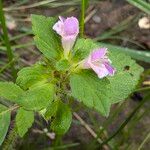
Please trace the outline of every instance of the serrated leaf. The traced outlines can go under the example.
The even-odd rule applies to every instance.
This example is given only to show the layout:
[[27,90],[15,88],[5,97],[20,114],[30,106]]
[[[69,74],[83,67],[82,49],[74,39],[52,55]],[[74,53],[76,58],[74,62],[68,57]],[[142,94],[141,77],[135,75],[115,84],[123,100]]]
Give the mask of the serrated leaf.
[[76,74],[72,74],[70,78],[70,82],[72,94],[78,101],[82,102],[87,106],[95,109],[103,115],[106,116],[108,116],[110,108],[111,102],[110,104],[109,97],[109,90],[108,85],[109,87],[109,82],[106,78],[102,80],[99,79],[95,74],[90,71],[83,71]]
[[68,61],[69,60],[64,59],[62,60],[61,60],[56,63],[56,67],[57,71],[67,71],[65,70],[69,69],[70,65]]
[[28,130],[32,125],[34,121],[34,112],[30,111],[27,111],[22,108],[20,108],[17,112],[16,119],[17,131],[20,137],[23,137]]
[[72,114],[69,106],[65,104],[60,101],[56,104],[58,104],[57,108],[56,117],[55,115],[54,119],[51,124],[51,129],[56,132],[56,133],[61,135],[67,132],[71,124],[72,120]]
[[19,101],[21,106],[22,106],[26,109],[31,110],[40,110],[46,108],[51,101],[53,101],[54,91],[54,86],[52,84],[46,83],[48,84],[44,84],[33,88],[28,90],[29,91],[27,91],[22,95],[19,96],[21,97],[17,98],[21,100]]
[[120,52],[110,50],[110,52],[109,57],[112,62],[112,64],[116,69],[117,70],[115,75],[112,77],[108,77],[108,78],[110,82],[110,87],[112,92],[109,94],[111,94],[110,97],[112,103],[115,103],[123,100],[129,96],[134,90],[137,84],[140,77],[140,75],[143,71],[143,68],[138,65],[135,61],[130,58],[131,57],[127,55]]
[[61,50],[62,49],[60,40],[58,36],[54,31],[52,28],[54,24],[56,21],[55,19],[51,17],[47,17],[39,15],[33,15],[31,16],[32,22],[32,29],[35,36],[34,40],[35,40],[36,45],[38,48],[45,56],[46,57],[50,59],[54,59],[59,57],[59,54]]
[[19,97],[22,93],[23,94],[24,91],[18,86],[15,84],[11,82],[0,82],[0,97],[13,102],[17,102],[18,100],[18,95]]
[[[106,88],[109,88],[109,92],[105,94],[109,97],[110,103],[115,103],[125,99],[128,95],[132,93],[136,86],[140,77],[141,72],[142,74],[143,68],[141,67],[133,60],[127,55],[121,52],[109,49],[108,48],[109,53],[109,57],[112,62],[112,64],[116,69],[117,70],[114,76],[112,77],[107,77],[110,82],[109,86]],[[89,55],[90,51],[94,50],[96,48],[100,47],[100,44],[92,41],[93,40],[87,39],[79,39],[76,44],[74,50],[76,51],[75,52],[74,56],[76,60],[80,61],[82,60]],[[71,91],[73,92],[75,97],[79,99],[80,96],[80,100],[80,101],[84,101],[81,98],[87,96],[82,96],[77,93],[81,92],[77,89],[77,85],[78,86],[74,80],[74,84],[76,84],[76,86],[72,89],[76,89],[75,88],[79,91],[77,92]],[[106,91],[104,86],[100,84],[99,87],[99,89],[103,89]],[[104,80],[106,78],[97,80],[97,82],[100,82]],[[90,86],[92,90],[92,88],[92,81]],[[86,89],[85,92],[83,93],[86,93]]]
[[47,80],[49,80],[51,74],[51,70],[48,67],[41,64],[36,64],[30,67],[26,67],[22,69],[18,72],[18,76],[16,80],[16,82],[19,86],[25,90],[26,90],[32,86],[36,84],[36,85],[41,83],[43,84],[47,82]]
[[0,104],[0,146],[4,140],[8,130],[10,123],[10,111],[7,111],[8,108]]

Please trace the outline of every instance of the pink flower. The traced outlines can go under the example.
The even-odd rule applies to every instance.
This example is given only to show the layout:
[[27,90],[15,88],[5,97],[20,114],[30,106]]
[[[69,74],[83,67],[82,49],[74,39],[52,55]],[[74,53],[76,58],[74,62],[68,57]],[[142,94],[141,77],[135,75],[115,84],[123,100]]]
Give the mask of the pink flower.
[[69,54],[69,53],[73,46],[75,42],[77,36],[79,32],[79,24],[78,20],[74,17],[69,17],[66,19],[62,17],[59,17],[60,20],[53,26],[53,29],[62,37],[61,41],[62,39],[62,45],[64,49],[64,56],[67,58]]
[[87,57],[89,58],[84,59],[82,62],[82,68],[86,69],[90,69],[90,68],[94,70],[94,72],[99,76],[97,77],[102,78],[108,75],[113,76],[115,72],[115,69],[111,66],[111,62],[108,57],[107,54],[107,48],[101,48],[97,49],[91,52],[89,56]]

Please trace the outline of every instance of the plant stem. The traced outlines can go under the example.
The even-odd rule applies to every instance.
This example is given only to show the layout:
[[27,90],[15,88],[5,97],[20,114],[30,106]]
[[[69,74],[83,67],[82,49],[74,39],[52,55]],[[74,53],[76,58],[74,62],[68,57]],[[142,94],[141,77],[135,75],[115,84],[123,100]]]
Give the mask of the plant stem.
[[[3,11],[2,0],[0,0],[0,19],[3,32],[4,36],[4,39],[7,50],[7,54],[9,62],[13,62],[14,57],[13,52],[11,48],[11,46],[9,40],[8,33],[5,20],[4,12]],[[16,77],[16,69],[15,71],[14,63],[11,63],[12,75],[15,80]]]
[[7,138],[4,143],[2,147],[3,150],[15,150],[15,147],[16,141],[18,137],[17,131],[17,127],[15,123],[14,126],[10,131],[10,133],[9,133]]
[[85,12],[85,0],[82,0],[81,5],[81,14],[80,27],[80,36],[83,37],[84,35],[84,26]]
[[144,103],[148,100],[149,100],[149,97],[150,95],[147,95],[143,101],[141,101],[141,102],[133,111],[122,124],[116,132],[111,136],[107,139],[100,145],[101,147],[106,144],[110,141],[117,135],[119,134],[117,133],[121,133],[120,132],[127,124],[132,118],[141,107],[141,105],[142,107]]

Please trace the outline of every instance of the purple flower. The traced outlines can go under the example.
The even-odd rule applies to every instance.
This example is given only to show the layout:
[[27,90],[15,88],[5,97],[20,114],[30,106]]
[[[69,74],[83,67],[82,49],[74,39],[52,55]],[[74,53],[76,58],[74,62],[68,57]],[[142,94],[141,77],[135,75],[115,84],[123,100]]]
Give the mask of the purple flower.
[[58,18],[60,19],[53,27],[53,28],[62,38],[62,45],[64,49],[64,56],[67,58],[69,54],[69,53],[73,46],[75,42],[77,36],[79,32],[79,23],[77,19],[78,18],[73,17],[69,17],[65,19],[66,18],[60,17]]
[[97,77],[102,78],[108,75],[113,76],[116,70],[111,66],[111,62],[107,55],[107,48],[100,48],[98,49],[97,49],[91,52],[89,56],[87,57],[89,58],[84,59],[81,64],[82,64],[82,68],[86,69],[90,69],[90,68],[94,70],[94,72],[99,76]]

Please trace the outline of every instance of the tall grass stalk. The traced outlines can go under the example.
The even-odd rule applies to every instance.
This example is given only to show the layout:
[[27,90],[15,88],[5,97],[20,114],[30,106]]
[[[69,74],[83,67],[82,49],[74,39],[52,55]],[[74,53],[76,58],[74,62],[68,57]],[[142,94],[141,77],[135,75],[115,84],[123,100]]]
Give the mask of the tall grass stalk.
[[83,37],[84,35],[84,29],[85,15],[85,8],[86,2],[85,1],[87,0],[82,0],[81,3],[81,13],[80,26],[80,36]]
[[[0,19],[3,32],[5,45],[7,50],[6,52],[8,57],[9,62],[13,62],[14,57],[13,52],[11,48],[10,41],[9,43],[8,31],[7,30],[5,18],[3,10],[2,0],[0,0]],[[12,77],[13,75],[14,81],[16,77],[16,71],[14,65],[14,63],[11,63]]]

